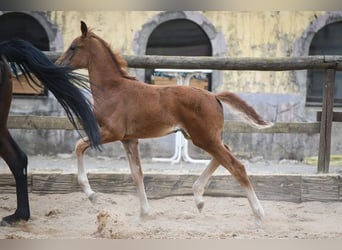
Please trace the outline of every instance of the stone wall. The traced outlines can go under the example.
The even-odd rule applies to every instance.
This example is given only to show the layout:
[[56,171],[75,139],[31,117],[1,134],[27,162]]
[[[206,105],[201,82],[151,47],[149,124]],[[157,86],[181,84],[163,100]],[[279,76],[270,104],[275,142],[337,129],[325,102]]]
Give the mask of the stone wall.
[[[74,38],[80,35],[80,21],[84,20],[100,36],[109,42],[113,48],[118,50],[125,54],[144,54],[148,35],[163,21],[175,18],[185,18],[198,24],[207,33],[213,48],[213,56],[250,57],[287,57],[303,55],[307,55],[310,42],[315,32],[326,23],[341,20],[341,12],[295,11],[253,11],[249,12],[211,11],[196,12],[192,11],[170,12],[144,11],[51,11],[49,12],[26,12],[47,21],[42,22],[53,39],[53,49],[62,51],[66,49]],[[236,92],[257,109],[260,114],[275,122],[299,122],[314,121],[319,107],[306,107],[305,103],[306,87],[306,71],[265,72],[255,71],[215,71],[213,77],[213,92],[225,90]],[[301,135],[230,134],[226,132],[223,137],[237,154],[247,157],[261,156],[272,159],[291,158],[299,160],[308,155],[317,155],[318,147],[318,135]],[[77,132],[61,131],[12,131],[16,139],[29,154],[47,154],[68,153],[72,152],[75,142],[79,137]],[[64,114],[55,99],[50,95],[46,98],[14,98],[11,113],[15,114],[60,115]],[[140,141],[142,158],[172,156],[174,136],[168,136],[160,139],[148,139]],[[101,154],[119,157],[125,154],[120,143],[111,143],[105,147]],[[332,153],[341,152],[339,124],[334,124],[333,130]],[[190,151],[194,157],[203,158],[203,152],[192,147]],[[130,69],[130,71],[142,79],[144,70]],[[235,118],[226,110],[226,119]],[[89,154],[100,154],[91,150]]]

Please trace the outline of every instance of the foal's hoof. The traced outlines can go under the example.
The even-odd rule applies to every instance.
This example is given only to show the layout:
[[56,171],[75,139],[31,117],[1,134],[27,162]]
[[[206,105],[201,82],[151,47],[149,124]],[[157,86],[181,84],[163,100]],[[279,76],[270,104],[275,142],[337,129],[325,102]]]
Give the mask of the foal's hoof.
[[195,201],[195,203],[200,213],[201,213],[204,206],[204,200],[202,196],[194,195]]
[[262,225],[262,219],[258,218],[255,218],[255,225],[256,229],[260,229]]
[[201,213],[204,206],[204,201],[201,201],[196,204],[199,211]]
[[152,217],[150,214],[146,214],[142,215],[140,214],[138,218],[138,219],[140,222],[144,222],[149,220],[153,218]]
[[152,219],[152,215],[149,210],[145,211],[140,211],[139,220],[141,221],[145,221],[151,219]]
[[97,201],[97,194],[96,193],[92,193],[92,194],[88,196],[88,198],[91,202],[91,203],[95,204]]
[[265,213],[262,207],[259,207],[261,208],[257,211],[258,212],[254,214],[255,216],[255,226],[258,228],[260,228],[262,224],[263,219],[265,215]]

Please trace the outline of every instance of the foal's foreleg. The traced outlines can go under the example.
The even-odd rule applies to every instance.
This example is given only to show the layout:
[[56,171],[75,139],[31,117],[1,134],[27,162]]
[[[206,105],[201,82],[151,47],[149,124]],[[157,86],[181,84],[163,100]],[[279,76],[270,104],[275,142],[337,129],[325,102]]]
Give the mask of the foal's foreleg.
[[138,140],[124,140],[126,141],[122,141],[129,162],[132,178],[137,190],[138,198],[139,196],[140,206],[140,216],[143,218],[149,215],[149,206],[145,190],[145,188],[143,180],[143,174],[140,159],[138,144]]
[[89,142],[89,141],[87,137],[81,139],[76,143],[75,150],[76,155],[77,159],[78,175],[78,182],[82,190],[87,196],[91,202],[95,202],[96,198],[96,194],[95,193],[91,188],[88,180],[86,171],[84,167],[84,161],[83,163],[84,158],[83,158],[85,150],[90,147]]
[[212,175],[219,165],[219,162],[214,158],[213,158],[197,180],[195,182],[193,185],[192,189],[194,194],[194,197],[196,205],[200,212],[201,212],[204,205],[203,195],[205,187],[209,180],[209,179]]

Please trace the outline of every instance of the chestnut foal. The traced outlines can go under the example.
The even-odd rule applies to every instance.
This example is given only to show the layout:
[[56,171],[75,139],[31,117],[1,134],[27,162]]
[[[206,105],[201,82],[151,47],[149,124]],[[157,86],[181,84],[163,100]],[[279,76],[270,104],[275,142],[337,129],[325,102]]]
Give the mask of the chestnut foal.
[[[240,113],[245,120],[250,124],[260,129],[272,126],[272,123],[266,121],[256,113],[254,109],[236,95],[230,92],[224,92],[216,94],[201,89],[185,86],[158,86],[146,84],[128,75],[126,70],[127,64],[118,53],[114,53],[106,42],[88,29],[85,23],[81,22],[81,36],[75,38],[66,52],[62,54],[57,63],[64,66],[69,66],[75,69],[85,68],[89,71],[92,93],[94,97],[94,112],[100,127],[102,143],[121,141],[127,154],[133,180],[136,186],[141,208],[139,214],[143,217],[149,214],[149,207],[145,191],[138,147],[138,139],[164,136],[180,129],[197,146],[208,152],[213,158],[207,167],[194,184],[193,189],[196,205],[200,211],[204,204],[203,198],[204,188],[210,177],[220,164],[225,167],[236,179],[245,191],[252,209],[257,220],[260,221],[264,215],[264,211],[255,193],[242,163],[233,155],[228,146],[222,142],[221,135],[223,129],[224,119],[222,103],[226,103],[232,108]],[[83,155],[89,144],[88,139],[80,139],[76,146],[76,152],[78,164],[78,180],[83,190],[90,199],[94,199],[95,195],[89,184],[83,164]]]

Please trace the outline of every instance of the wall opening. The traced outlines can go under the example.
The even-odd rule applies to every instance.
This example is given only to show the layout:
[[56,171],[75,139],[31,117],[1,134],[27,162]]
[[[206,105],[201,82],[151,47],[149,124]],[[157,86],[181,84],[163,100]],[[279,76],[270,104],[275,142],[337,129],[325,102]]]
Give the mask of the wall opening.
[[[50,22],[49,12],[35,11],[0,11],[0,41],[8,40],[14,38],[21,38],[29,41],[40,50],[45,51],[54,51],[63,49],[63,42],[61,32],[56,25]],[[41,96],[46,97],[48,94],[45,89],[35,89],[29,88],[29,84],[27,84],[26,79],[20,80],[20,84],[14,80],[14,90],[13,92],[15,96],[24,96],[28,97],[33,96]]]
[[[212,56],[212,50],[209,38],[205,33],[200,26],[193,22],[186,19],[174,19],[165,22],[156,27],[149,37],[146,49],[146,55],[156,55],[179,56]],[[211,90],[211,73],[194,76],[191,80],[190,85],[207,89],[207,90]],[[166,83],[168,84],[172,83],[176,84],[176,80],[175,78],[171,81],[167,79],[163,80],[166,76],[166,78],[172,77],[169,74],[164,77],[160,76],[153,77],[154,74],[153,69],[145,69],[145,82],[149,83],[160,84]],[[155,79],[151,81],[151,77]]]
[[[314,36],[310,45],[309,51],[309,55],[342,55],[342,21],[328,24],[318,31]],[[322,104],[323,83],[325,74],[323,71],[315,70],[308,70],[307,77],[307,104],[316,106]],[[338,71],[336,73],[335,79],[334,100],[335,106],[342,106],[342,72]]]
[[[334,54],[341,55],[342,53],[342,11],[332,11],[317,17],[312,21],[309,24],[303,33],[296,41],[294,45],[294,56],[323,55],[330,55]],[[324,71],[310,70],[295,71],[296,81],[299,87],[304,106],[320,107],[322,104],[322,92],[324,77]],[[341,72],[336,73],[335,96],[334,106],[342,106],[342,77]]]
[[[190,11],[176,11],[174,12],[161,12],[143,25],[142,29],[136,33],[133,43],[133,50],[136,54],[141,55],[161,54],[166,55],[186,55],[197,56],[201,55],[210,56],[224,56],[226,52],[226,47],[223,34],[217,31],[207,18],[200,12]],[[222,84],[223,76],[221,71],[214,70],[209,78],[209,89],[214,92],[219,90],[220,85]],[[136,69],[135,71],[138,78],[144,81],[149,81],[149,75],[151,75],[151,69]],[[188,43],[196,40],[202,52],[197,51],[197,54],[194,50],[195,46],[191,47]],[[178,52],[174,52],[178,49],[175,47],[177,43],[180,45]],[[164,49],[158,45],[163,45],[165,49]],[[189,36],[192,33],[195,37]],[[191,32],[191,33],[187,34],[187,30]],[[168,36],[166,36],[166,32],[169,32]],[[183,28],[182,24],[186,25]]]

